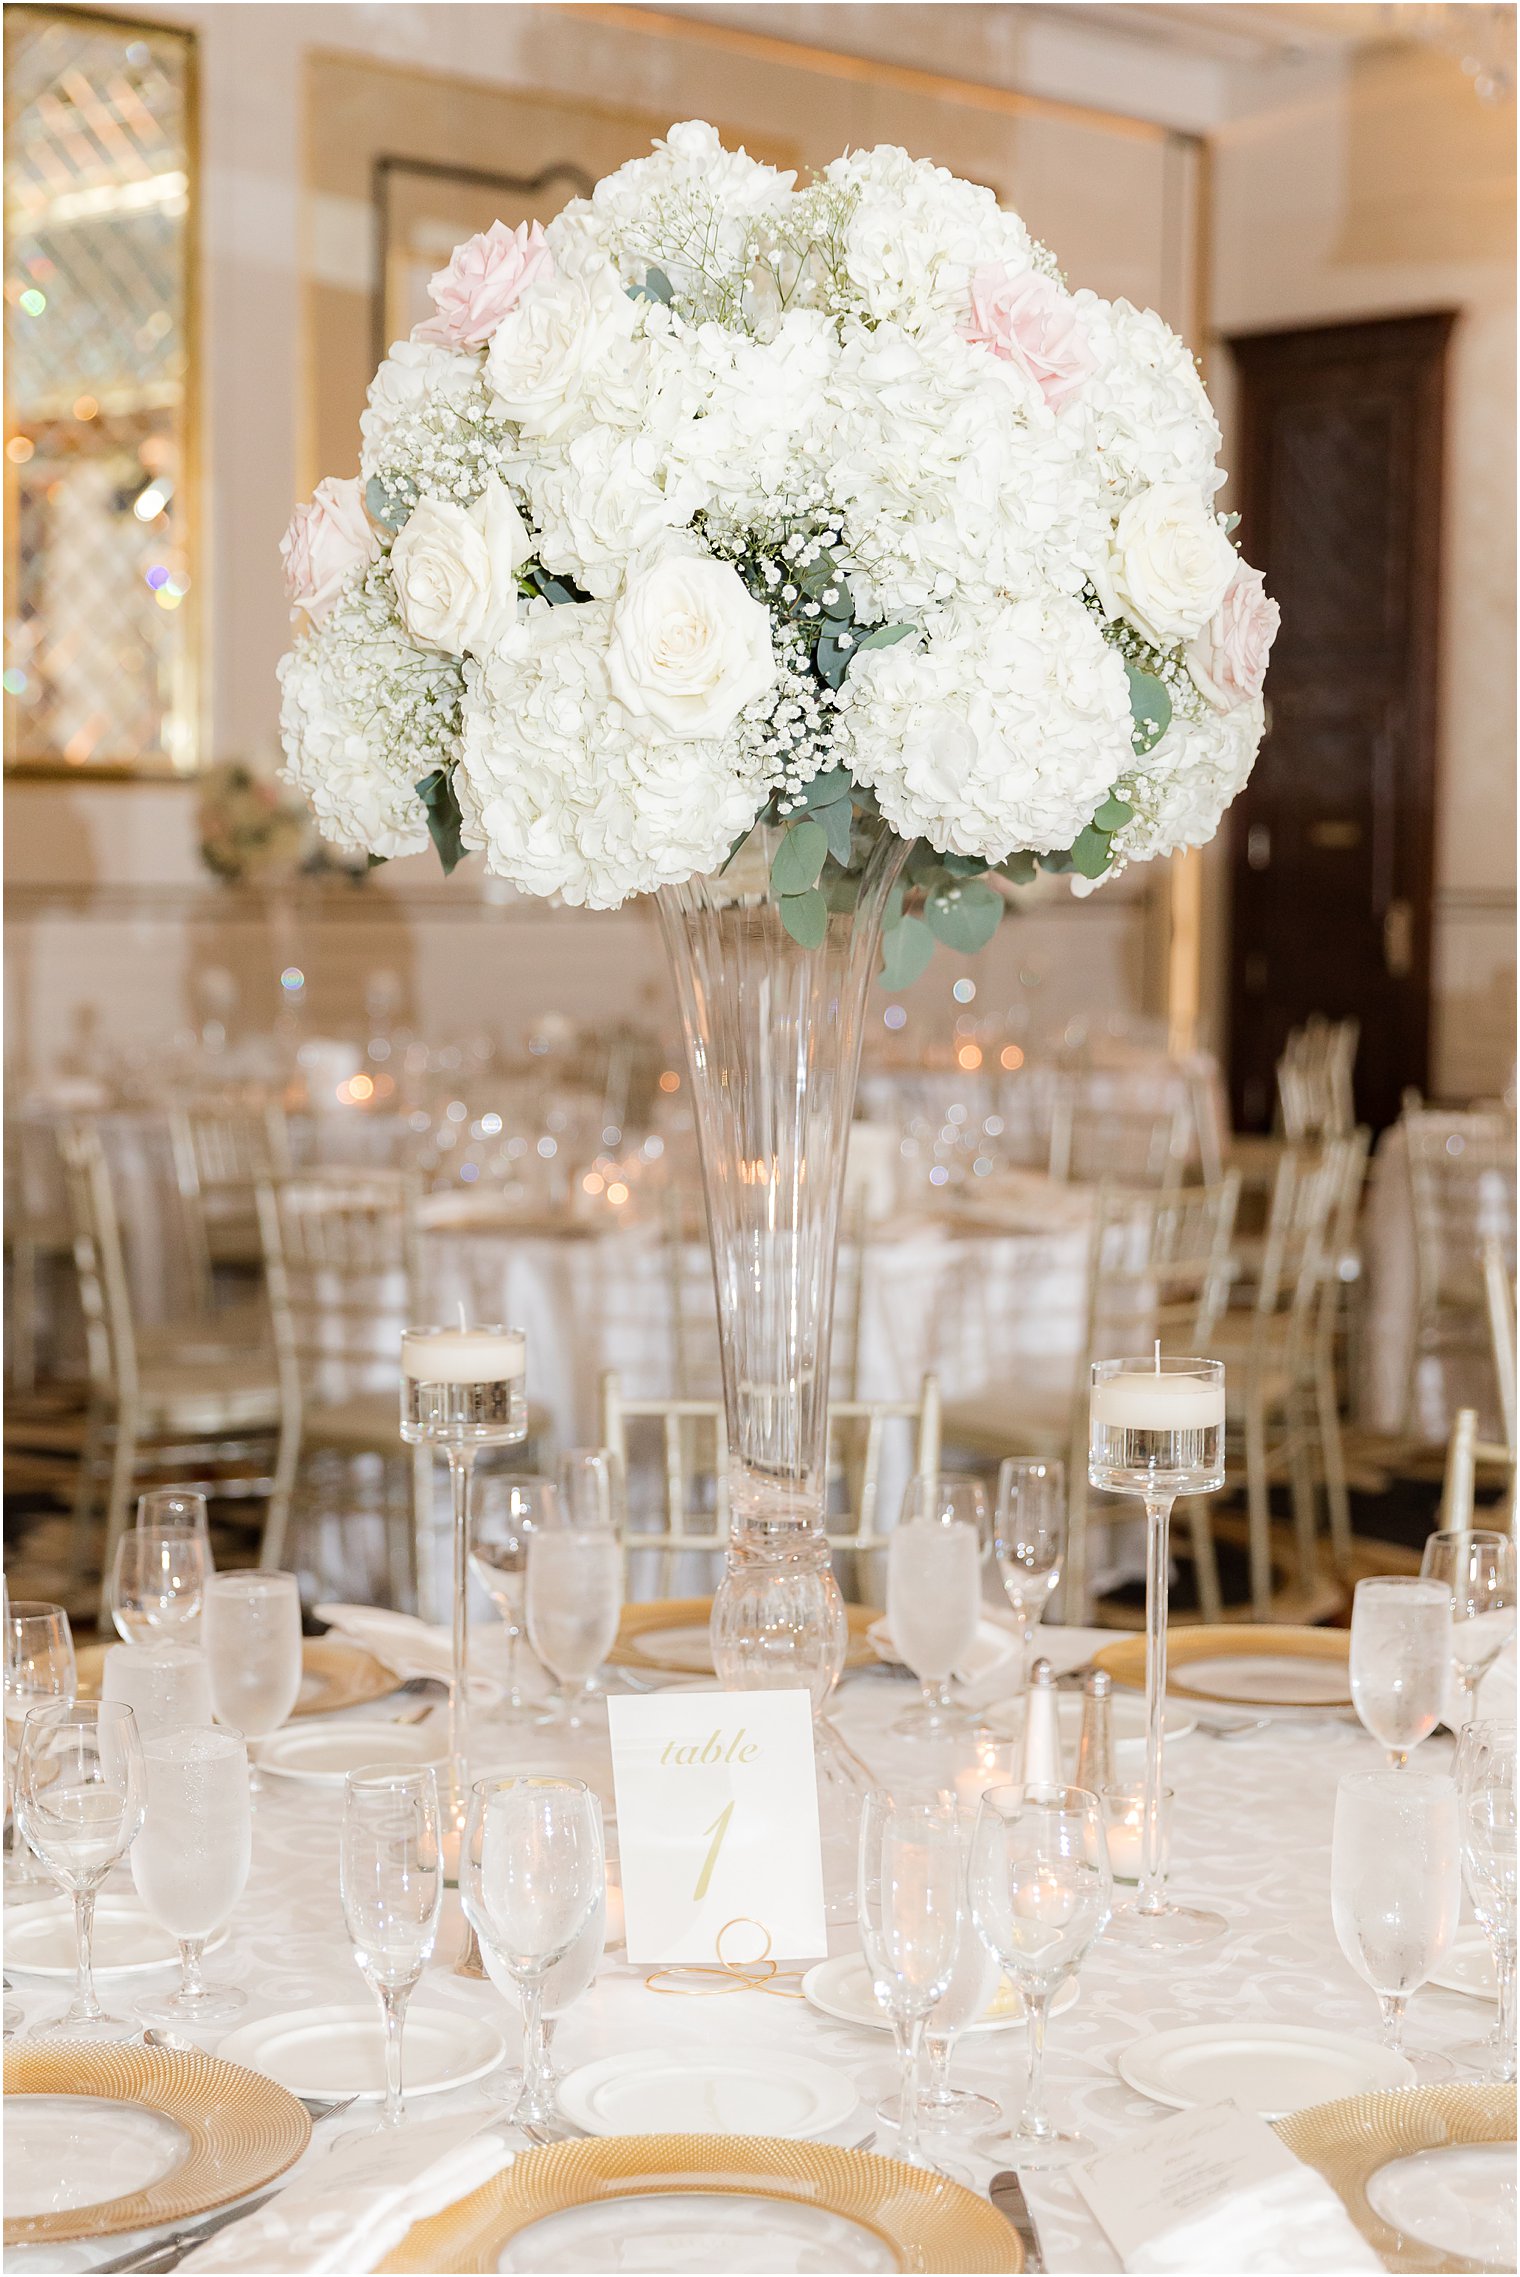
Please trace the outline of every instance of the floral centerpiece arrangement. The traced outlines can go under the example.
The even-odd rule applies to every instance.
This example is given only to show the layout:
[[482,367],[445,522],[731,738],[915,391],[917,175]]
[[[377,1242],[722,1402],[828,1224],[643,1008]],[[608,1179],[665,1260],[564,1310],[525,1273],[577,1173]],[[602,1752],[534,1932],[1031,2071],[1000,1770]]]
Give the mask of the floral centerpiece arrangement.
[[1082,888],[1120,866],[1207,840],[1248,774],[1262,731],[1260,692],[1277,613],[1213,507],[1220,436],[1190,353],[1157,315],[1065,286],[1053,258],[989,192],[891,147],[845,155],[805,188],[690,122],[541,227],[493,225],[431,281],[435,314],[391,350],[369,390],[358,479],[324,481],[283,545],[290,593],[310,623],[282,668],[285,753],[327,836],[351,851],[393,857],[437,843],[447,866],[471,847],[522,890],[596,908],[718,869],[758,820],[785,826],[773,857],[785,922],[805,942],[851,891],[865,825],[880,821],[912,850],[907,879],[922,919],[895,897],[886,914],[888,979],[913,979],[939,934],[963,949],[981,945],[1004,906],[981,874],[1069,870]]

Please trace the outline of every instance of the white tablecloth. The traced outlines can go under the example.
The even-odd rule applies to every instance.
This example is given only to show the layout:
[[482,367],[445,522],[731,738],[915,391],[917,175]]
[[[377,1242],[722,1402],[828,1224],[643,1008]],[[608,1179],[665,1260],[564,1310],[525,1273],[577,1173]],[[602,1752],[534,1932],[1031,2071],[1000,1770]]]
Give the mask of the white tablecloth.
[[[1104,2145],[1168,2115],[1119,2080],[1113,2059],[1125,2045],[1181,2025],[1251,2020],[1376,2036],[1375,1999],[1339,1953],[1329,1910],[1329,1852],[1335,1784],[1346,1769],[1375,1767],[1382,1753],[1350,1718],[1280,1719],[1259,1735],[1222,1742],[1199,1733],[1168,1748],[1167,1781],[1175,1792],[1172,1889],[1223,1910],[1232,1927],[1218,1945],[1172,1960],[1136,1955],[1104,1939],[1081,1970],[1079,2003],[1050,2026],[1047,2076],[1054,2114]],[[345,1935],[337,1886],[338,1812],[332,1792],[272,1780],[257,1813],[252,1874],[226,1946],[209,1959],[208,1976],[241,1984],[251,1997],[247,2018],[367,1997]],[[558,2027],[555,2054],[565,2069],[607,2054],[707,2040],[787,2046],[851,2074],[861,2105],[835,2138],[850,2143],[875,2126],[877,2149],[889,2155],[894,2135],[874,2118],[874,2103],[895,2084],[889,2037],[833,2022],[803,2003],[746,1991],[715,2002],[661,1996],[611,1954],[593,1988]],[[838,1725],[886,1783],[906,1773],[904,1746],[886,1733],[911,1696],[907,1685],[873,1673],[850,1678],[835,1701]],[[1068,2183],[1031,2176],[1027,2185],[1051,2270],[1106,2272],[1119,2265]],[[1023,2033],[1008,2030],[961,2041],[951,2076],[1017,2105],[1024,2078]],[[1409,2004],[1408,2043],[1442,2049],[1487,2031],[1493,2011],[1468,1997],[1425,1988]],[[516,2022],[491,1987],[453,1977],[448,1965],[462,1926],[451,1894],[438,1955],[416,1998],[465,2012],[485,2008],[502,2020],[515,2058]],[[88,2269],[127,2247],[121,2238],[105,2244],[17,2250],[6,2255],[10,2271]],[[572,1757],[538,1740],[531,1767],[574,1769],[611,1797],[604,1743]],[[59,1988],[14,1974],[29,2024],[60,2011]],[[1050,1631],[1046,1646],[1059,1665],[1077,1665],[1099,1640],[1095,1632]],[[417,2100],[419,2116],[485,2108],[483,2085]],[[521,1741],[492,1746],[486,1736],[477,1749],[477,1769],[530,1767]],[[372,2107],[319,2125],[300,2172],[342,2130],[373,2125]],[[962,2137],[945,2152],[984,2189],[995,2166]],[[1447,1768],[1452,1742],[1440,1736],[1421,1749],[1421,1768]],[[108,1981],[102,1989],[111,2006],[133,1999],[141,1979]],[[853,1927],[833,1932],[834,1951],[854,1949]]]

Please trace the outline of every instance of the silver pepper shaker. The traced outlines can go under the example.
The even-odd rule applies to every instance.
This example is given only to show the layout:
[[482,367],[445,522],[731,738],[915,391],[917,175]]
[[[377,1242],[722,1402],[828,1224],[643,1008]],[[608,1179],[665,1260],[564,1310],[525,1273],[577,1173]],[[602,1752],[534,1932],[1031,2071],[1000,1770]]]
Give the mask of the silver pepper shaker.
[[1105,1789],[1114,1783],[1112,1744],[1111,1678],[1103,1670],[1092,1670],[1085,1679],[1082,1717],[1074,1779],[1076,1785],[1101,1799]]

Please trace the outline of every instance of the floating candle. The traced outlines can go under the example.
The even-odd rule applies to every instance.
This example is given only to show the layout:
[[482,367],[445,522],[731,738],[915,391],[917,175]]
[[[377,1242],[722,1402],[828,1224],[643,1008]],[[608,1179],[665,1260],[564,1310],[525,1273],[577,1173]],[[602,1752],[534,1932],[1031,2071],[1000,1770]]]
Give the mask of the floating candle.
[[412,1330],[403,1333],[401,1361],[404,1376],[427,1383],[487,1383],[514,1380],[525,1374],[525,1339],[520,1331],[482,1327]]
[[1171,1372],[1137,1371],[1113,1375],[1094,1384],[1091,1395],[1092,1421],[1111,1428],[1156,1431],[1196,1431],[1223,1425],[1225,1418],[1225,1394],[1223,1381]]

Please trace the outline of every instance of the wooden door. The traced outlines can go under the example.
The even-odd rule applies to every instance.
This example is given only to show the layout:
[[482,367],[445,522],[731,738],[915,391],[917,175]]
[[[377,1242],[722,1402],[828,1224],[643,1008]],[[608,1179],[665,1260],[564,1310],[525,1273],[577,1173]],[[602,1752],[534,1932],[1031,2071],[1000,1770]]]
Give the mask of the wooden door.
[[1425,1085],[1427,1066],[1444,359],[1452,317],[1439,314],[1239,338],[1230,342],[1240,376],[1240,541],[1283,611],[1267,684],[1269,730],[1250,785],[1233,810],[1230,1079],[1237,1126],[1261,1130],[1273,1120],[1275,1062],[1290,1029],[1312,1012],[1360,1019],[1357,1114],[1377,1129],[1397,1116],[1402,1088]]

